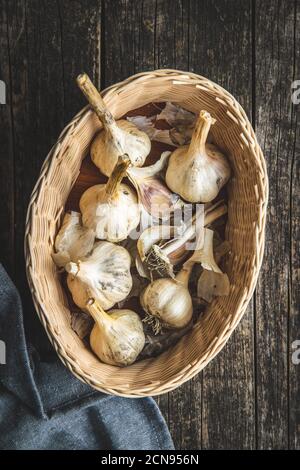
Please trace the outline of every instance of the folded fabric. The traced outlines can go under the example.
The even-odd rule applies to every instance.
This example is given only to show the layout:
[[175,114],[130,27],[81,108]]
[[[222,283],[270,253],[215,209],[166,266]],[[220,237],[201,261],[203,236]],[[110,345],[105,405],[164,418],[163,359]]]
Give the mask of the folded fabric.
[[131,450],[138,449],[148,450],[175,449],[165,422],[153,398],[130,399],[112,396],[98,392],[76,379],[58,359],[50,362],[42,361],[38,354],[25,338],[22,307],[18,292],[2,266],[0,264],[0,339],[1,343],[0,366],[0,449],[64,449],[68,450],[87,449]]

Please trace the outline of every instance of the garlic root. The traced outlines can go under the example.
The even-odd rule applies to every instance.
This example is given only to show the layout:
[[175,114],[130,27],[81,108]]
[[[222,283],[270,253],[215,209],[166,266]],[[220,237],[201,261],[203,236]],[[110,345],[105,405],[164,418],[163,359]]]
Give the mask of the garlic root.
[[[154,270],[161,276],[169,276],[173,278],[175,277],[173,269],[175,265],[176,265],[183,261],[188,255],[189,251],[186,246],[187,243],[195,238],[196,230],[195,218],[193,218],[192,223],[184,232],[181,237],[176,238],[169,240],[161,246],[154,243],[147,251],[145,261],[146,267],[149,271],[151,277]],[[211,207],[205,208],[204,215],[204,227],[212,223],[220,217],[227,213],[227,205],[217,203]]]

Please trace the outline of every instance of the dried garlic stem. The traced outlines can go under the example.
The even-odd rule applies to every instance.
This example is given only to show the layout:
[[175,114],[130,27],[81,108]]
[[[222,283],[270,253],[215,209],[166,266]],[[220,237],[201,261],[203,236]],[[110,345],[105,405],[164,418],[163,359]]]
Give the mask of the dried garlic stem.
[[89,103],[103,125],[106,131],[108,131],[114,139],[114,143],[118,149],[120,154],[123,153],[118,137],[119,136],[117,124],[111,113],[107,108],[102,97],[99,92],[95,86],[91,81],[87,74],[83,73],[77,77],[77,83],[80,89],[83,93]]
[[129,168],[131,161],[126,153],[118,158],[118,162],[115,168],[111,174],[107,183],[106,184],[105,191],[109,199],[114,199],[118,197],[118,192],[120,188],[121,183],[126,174],[128,168]]

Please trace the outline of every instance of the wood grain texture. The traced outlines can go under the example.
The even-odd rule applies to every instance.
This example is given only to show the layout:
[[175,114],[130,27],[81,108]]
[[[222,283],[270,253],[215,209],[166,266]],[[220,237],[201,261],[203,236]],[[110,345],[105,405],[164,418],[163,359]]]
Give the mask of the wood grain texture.
[[300,274],[299,270],[300,264],[300,188],[299,184],[300,178],[300,6],[299,2],[295,2],[294,19],[294,31],[293,44],[294,48],[293,63],[293,80],[299,80],[297,88],[298,90],[298,104],[294,104],[292,108],[292,115],[294,148],[291,165],[290,182],[290,205],[289,209],[290,225],[290,288],[289,292],[290,310],[288,335],[289,339],[289,445],[290,449],[300,449],[300,364],[294,364],[290,359],[295,350],[292,346],[294,342],[298,341],[298,349],[299,351],[300,331],[300,317],[299,313],[300,299]]
[[0,53],[0,79],[5,83],[5,94],[6,104],[0,104],[0,121],[1,125],[0,138],[0,147],[1,151],[0,166],[0,198],[1,202],[0,209],[0,261],[4,266],[10,275],[14,276],[14,174],[13,127],[12,105],[10,93],[11,89],[11,78],[8,31],[8,23],[7,14],[5,6],[5,0],[1,0],[0,5],[0,42],[1,46]]
[[[296,404],[295,383],[289,381],[289,373],[291,366],[290,345],[291,339],[297,328],[291,324],[291,284],[295,290],[295,278],[291,279],[291,274],[296,265],[292,262],[291,223],[291,215],[296,195],[292,189],[294,179],[292,173],[295,160],[296,118],[291,99],[291,85],[295,75],[295,26],[295,2],[291,0],[282,2],[275,0],[269,2],[257,1],[256,8],[255,54],[256,60],[255,79],[256,101],[256,119],[257,133],[267,161],[270,186],[270,194],[266,238],[265,259],[257,289],[256,298],[257,324],[256,333],[257,355],[257,448],[283,449],[289,446],[289,424],[290,406]],[[293,377],[300,372],[293,371]],[[294,422],[294,411],[291,410]]]
[[162,67],[185,69],[207,76],[234,94],[252,120],[267,160],[270,182],[270,198],[265,257],[255,297],[242,321],[221,353],[193,380],[167,395],[158,398],[158,402],[169,425],[177,449],[248,448],[287,448],[300,449],[300,366],[292,363],[292,341],[300,340],[299,293],[299,207],[300,105],[291,103],[291,82],[300,78],[300,0],[155,0],[43,0],[0,0],[0,78],[7,84],[7,105],[0,105],[1,131],[0,188],[1,210],[0,258],[19,287],[25,306],[27,331],[38,347],[44,345],[43,331],[34,312],[25,276],[23,257],[24,224],[28,200],[44,159],[64,126],[85,103],[73,80],[77,74],[85,70],[99,87],[104,88],[137,72]]
[[[240,324],[222,351],[203,371],[202,386],[202,432],[201,443],[203,448],[253,448],[255,444],[255,407],[254,380],[253,305],[250,305]],[[231,1],[222,1],[190,2],[189,45],[189,60],[190,70],[208,77],[225,88],[235,96],[244,108],[251,119],[252,108],[252,6],[250,1],[239,2]],[[200,385],[198,376],[191,383],[192,389]]]

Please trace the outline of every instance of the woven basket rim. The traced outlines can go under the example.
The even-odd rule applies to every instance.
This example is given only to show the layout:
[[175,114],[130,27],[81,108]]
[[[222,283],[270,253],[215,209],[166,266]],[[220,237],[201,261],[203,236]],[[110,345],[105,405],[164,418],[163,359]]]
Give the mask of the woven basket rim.
[[264,249],[266,214],[268,195],[268,181],[265,161],[252,126],[244,110],[235,98],[226,90],[219,85],[204,77],[195,73],[173,69],[157,69],[157,70],[138,73],[126,79],[108,87],[101,92],[103,96],[116,93],[131,82],[141,80],[145,78],[168,77],[178,81],[187,79],[205,84],[214,91],[218,91],[224,100],[228,100],[234,105],[242,120],[251,146],[255,147],[255,155],[259,164],[263,180],[263,194],[260,227],[255,248],[255,268],[252,278],[252,284],[240,302],[240,306],[235,309],[240,313],[234,317],[233,321],[228,323],[214,344],[210,344],[210,349],[206,355],[206,359],[200,358],[188,367],[173,375],[171,379],[161,379],[158,387],[151,381],[140,390],[131,391],[121,387],[114,387],[108,388],[101,383],[88,377],[78,364],[72,361],[60,344],[52,329],[44,309],[31,274],[31,239],[32,209],[43,182],[46,173],[58,148],[71,130],[89,116],[92,112],[88,105],[79,111],[61,133],[57,141],[48,154],[44,162],[38,179],[32,192],[27,212],[24,245],[27,277],[33,300],[37,313],[45,329],[50,341],[63,363],[77,378],[102,392],[131,398],[144,396],[159,395],[170,391],[193,377],[205,367],[218,353],[222,349],[241,319],[253,294],[262,262]]

